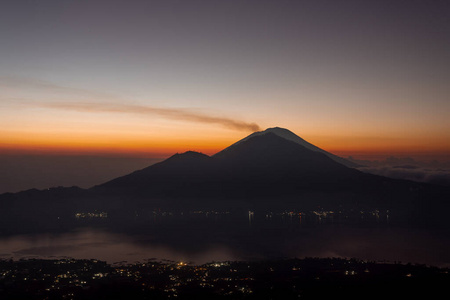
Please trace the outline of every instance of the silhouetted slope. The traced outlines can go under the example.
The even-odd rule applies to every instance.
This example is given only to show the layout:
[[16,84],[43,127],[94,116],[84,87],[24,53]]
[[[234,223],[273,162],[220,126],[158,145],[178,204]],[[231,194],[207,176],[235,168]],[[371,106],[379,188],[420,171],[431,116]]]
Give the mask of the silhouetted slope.
[[233,148],[241,143],[250,139],[254,137],[264,135],[268,133],[271,133],[276,135],[287,140],[294,142],[310,150],[324,154],[333,160],[348,167],[356,167],[360,165],[335,155],[324,150],[306,141],[289,130],[284,128],[275,127],[273,128],[269,128],[263,131],[255,132],[221,151],[215,155],[219,155]]
[[197,188],[204,183],[207,178],[206,176],[210,171],[211,166],[210,162],[211,158],[204,154],[192,151],[181,154],[176,154],[162,162],[153,165],[125,176],[117,178],[91,189],[97,192],[105,192],[124,193],[132,195],[135,194],[143,196],[155,196],[162,197],[181,196],[185,193],[187,197],[192,195],[194,185]]
[[272,133],[255,136],[215,155],[213,158],[223,171],[225,182],[243,182],[243,187],[248,193],[261,194],[281,194],[292,193],[301,189],[318,189],[323,190],[339,188],[343,182],[363,176],[361,172],[346,167],[334,161],[322,153],[312,151],[294,142],[289,141]]

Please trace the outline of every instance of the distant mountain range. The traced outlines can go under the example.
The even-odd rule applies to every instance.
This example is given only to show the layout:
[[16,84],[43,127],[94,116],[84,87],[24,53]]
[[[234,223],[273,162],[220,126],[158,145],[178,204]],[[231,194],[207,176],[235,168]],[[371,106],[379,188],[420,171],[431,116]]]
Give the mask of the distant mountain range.
[[[307,142],[290,131],[282,128],[270,128],[264,131],[254,133],[212,156],[192,151],[174,155],[164,161],[96,186],[86,190],[77,188],[60,188],[41,191],[31,190],[13,194],[4,194],[0,196],[0,208],[9,213],[25,219],[33,213],[39,212],[43,215],[53,216],[65,214],[70,215],[77,211],[97,209],[122,213],[161,207],[180,209],[184,207],[207,207],[211,208],[232,207],[242,207],[255,209],[274,208],[281,209],[299,208],[310,209],[316,207],[335,209],[388,209],[413,215],[433,212],[437,209],[448,209],[449,188],[402,180],[398,180],[364,173],[354,168],[355,164],[325,151]],[[21,210],[26,211],[25,217]]]

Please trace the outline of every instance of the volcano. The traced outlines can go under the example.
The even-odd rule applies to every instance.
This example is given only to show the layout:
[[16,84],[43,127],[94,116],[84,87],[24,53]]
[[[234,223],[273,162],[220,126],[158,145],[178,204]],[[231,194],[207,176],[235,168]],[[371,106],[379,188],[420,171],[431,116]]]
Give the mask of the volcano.
[[211,157],[201,153],[190,151],[180,154],[176,154],[162,162],[94,187],[94,191],[113,191],[117,193],[134,194],[149,197],[194,197],[205,196],[209,197],[224,196],[236,198],[249,197],[259,197],[263,195],[288,195],[303,190],[339,190],[362,178],[370,176],[340,163],[342,159],[308,143],[288,130],[276,128],[252,134]]
[[305,141],[287,129],[277,128],[270,128],[264,131],[255,132],[212,156],[193,151],[176,154],[161,162],[85,190],[77,188],[59,188],[40,191],[31,190],[13,194],[0,195],[0,205],[3,209],[4,219],[19,218],[28,223],[31,215],[42,221],[41,215],[57,216],[66,215],[68,219],[78,211],[106,211],[133,216],[138,212],[151,211],[156,208],[177,209],[207,208],[212,210],[231,207],[259,209],[311,209],[319,207],[332,210],[346,209],[351,211],[384,209],[419,218],[426,215],[435,220],[438,213],[448,211],[450,193],[447,187],[390,178],[364,173],[352,167],[351,162],[327,152]]
[[150,201],[157,199],[165,203],[178,203],[178,205],[201,203],[213,206],[219,202],[223,205],[229,202],[239,201],[257,206],[262,205],[273,205],[282,206],[286,204],[311,207],[319,204],[332,207],[364,207],[368,206],[390,208],[410,207],[412,202],[417,200],[423,185],[411,181],[397,180],[365,173],[349,166],[351,162],[327,152],[305,141],[287,129],[279,128],[270,128],[261,132],[255,132],[212,156],[192,151],[175,155],[162,162],[91,188],[89,191],[99,195],[105,195]]
[[246,141],[254,137],[264,135],[268,133],[272,133],[287,140],[294,142],[310,150],[324,154],[333,160],[348,167],[358,167],[359,165],[353,162],[328,152],[306,141],[291,131],[287,129],[278,127],[272,127],[274,128],[269,128],[263,131],[255,132],[227,148],[215,155],[220,155],[225,152]]

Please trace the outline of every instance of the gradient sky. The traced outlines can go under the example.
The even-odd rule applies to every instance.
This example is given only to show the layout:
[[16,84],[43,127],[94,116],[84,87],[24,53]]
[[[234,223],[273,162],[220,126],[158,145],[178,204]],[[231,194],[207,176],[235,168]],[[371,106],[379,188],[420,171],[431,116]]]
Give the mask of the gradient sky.
[[285,127],[317,146],[339,155],[395,155],[424,156],[448,159],[450,152],[450,7],[449,1],[213,1],[183,1],[13,0],[2,0],[0,6],[0,150],[3,155],[19,154],[72,155],[116,155],[154,157],[166,157],[175,152],[194,150],[212,154],[256,130],[276,126]]

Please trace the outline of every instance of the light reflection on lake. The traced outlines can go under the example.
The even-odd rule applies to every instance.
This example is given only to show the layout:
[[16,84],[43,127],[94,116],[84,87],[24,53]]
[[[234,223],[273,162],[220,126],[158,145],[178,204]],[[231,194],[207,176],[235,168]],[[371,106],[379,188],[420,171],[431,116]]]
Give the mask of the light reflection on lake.
[[160,245],[153,245],[142,242],[138,236],[131,237],[121,234],[110,233],[106,231],[91,229],[83,229],[78,231],[61,234],[52,234],[20,235],[0,239],[0,258],[7,259],[11,258],[15,259],[28,258],[60,258],[69,257],[79,259],[97,259],[104,260],[110,263],[125,261],[131,262],[142,261],[152,258],[160,260],[164,259],[178,261],[190,261],[198,263],[205,263],[214,260],[226,260],[237,259],[223,246],[216,248],[206,249],[201,253],[184,253],[179,249],[174,249]]
[[317,219],[313,222],[302,220],[302,216],[288,217],[290,216],[257,218],[250,214],[237,223],[234,219],[215,218],[213,222],[185,221],[181,223],[173,220],[160,220],[138,225],[147,229],[138,232],[130,231],[122,231],[84,227],[70,232],[55,234],[18,235],[0,238],[0,258],[6,259],[35,258],[55,258],[70,257],[78,259],[99,259],[112,263],[120,261],[135,262],[155,258],[159,260],[188,261],[198,264],[214,261],[239,260],[291,257],[353,257],[364,260],[409,262],[440,266],[450,266],[450,247],[448,230],[429,230],[425,229],[389,226],[375,226],[343,225],[330,219],[326,221]]

